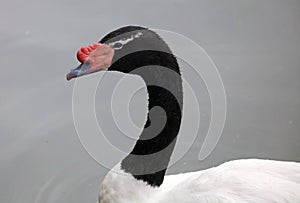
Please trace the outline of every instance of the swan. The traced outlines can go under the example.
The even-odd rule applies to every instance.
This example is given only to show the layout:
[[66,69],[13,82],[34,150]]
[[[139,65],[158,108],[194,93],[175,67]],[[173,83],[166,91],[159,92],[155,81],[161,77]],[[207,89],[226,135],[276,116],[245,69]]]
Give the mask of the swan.
[[[123,73],[139,75],[146,83],[148,94],[148,114],[144,129],[132,150],[124,159],[107,173],[101,185],[98,202],[103,203],[192,203],[225,202],[253,202],[257,203],[270,202],[300,202],[300,163],[271,160],[255,159],[245,159],[229,161],[218,166],[201,171],[172,175],[165,175],[181,124],[183,101],[182,81],[180,69],[176,59],[168,46],[160,36],[150,29],[138,26],[125,26],[110,32],[97,43],[80,49],[77,53],[77,57],[81,64],[67,74],[67,80],[90,74],[99,71],[118,71]],[[165,124],[162,130],[152,129],[152,122],[161,122]],[[159,113],[155,113],[151,109],[158,106],[164,110],[166,118]]]

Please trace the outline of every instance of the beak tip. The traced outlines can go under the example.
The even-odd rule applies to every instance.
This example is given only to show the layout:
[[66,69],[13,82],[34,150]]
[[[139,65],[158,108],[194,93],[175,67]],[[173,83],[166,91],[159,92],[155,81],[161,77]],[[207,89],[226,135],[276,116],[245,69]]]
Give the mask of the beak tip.
[[69,81],[73,78],[69,75],[71,74],[67,74],[66,76],[66,80]]

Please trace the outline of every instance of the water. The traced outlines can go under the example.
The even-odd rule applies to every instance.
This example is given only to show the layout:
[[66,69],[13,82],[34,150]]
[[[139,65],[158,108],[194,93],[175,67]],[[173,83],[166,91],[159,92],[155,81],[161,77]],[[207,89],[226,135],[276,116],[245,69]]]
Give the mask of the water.
[[[231,159],[254,157],[300,161],[300,92],[300,74],[299,63],[300,51],[299,2],[276,2],[272,1],[254,2],[228,1],[224,2],[212,1],[192,1],[188,3],[180,1],[146,2],[135,1],[117,2],[109,2],[92,1],[88,3],[80,1],[21,1],[15,0],[3,3],[0,14],[1,23],[0,48],[1,63],[0,86],[1,95],[0,104],[1,119],[0,126],[0,202],[11,203],[25,202],[32,203],[56,203],[60,202],[85,203],[94,203],[97,198],[99,187],[107,169],[94,161],[83,148],[76,134],[72,116],[72,98],[73,82],[67,82],[64,77],[67,71],[77,65],[75,53],[79,47],[93,43],[109,31],[117,27],[128,24],[136,24],[170,30],[186,35],[205,48],[218,67],[226,89],[228,104],[226,123],[222,137],[213,153],[204,161],[198,161],[199,149],[204,139],[209,120],[209,101],[204,92],[200,105],[202,111],[199,135],[187,154],[169,169],[168,173],[182,172],[210,167]],[[176,147],[177,153],[181,152],[187,144],[183,137]],[[99,116],[107,114],[101,106],[97,106]],[[132,111],[133,116],[141,116],[139,107]],[[129,150],[132,143],[124,145],[124,150]],[[117,134],[115,130],[111,129],[112,137]],[[99,151],[103,147],[100,142]],[[107,159],[112,159],[108,153]],[[117,142],[117,138],[111,137]]]

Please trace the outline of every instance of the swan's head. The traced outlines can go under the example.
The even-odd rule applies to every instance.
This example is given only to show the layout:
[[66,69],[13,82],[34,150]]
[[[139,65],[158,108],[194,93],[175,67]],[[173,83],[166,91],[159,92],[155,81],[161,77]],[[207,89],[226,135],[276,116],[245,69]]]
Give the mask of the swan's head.
[[121,67],[111,67],[114,62],[123,57],[127,55],[135,52],[140,50],[151,49],[155,49],[155,45],[162,46],[161,39],[155,33],[145,28],[136,26],[127,26],[118,29],[108,34],[102,39],[98,43],[79,49],[77,53],[77,58],[81,63],[78,67],[71,70],[67,75],[67,80],[68,80],[85,75],[104,70],[112,70],[116,71],[127,72]]

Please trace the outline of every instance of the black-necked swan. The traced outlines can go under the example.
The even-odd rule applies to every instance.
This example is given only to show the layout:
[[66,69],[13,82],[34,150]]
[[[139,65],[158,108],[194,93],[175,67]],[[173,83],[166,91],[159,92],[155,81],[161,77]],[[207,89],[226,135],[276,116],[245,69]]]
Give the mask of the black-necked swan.
[[[248,159],[229,161],[219,166],[201,171],[174,175],[165,175],[181,124],[183,97],[182,81],[180,69],[177,61],[170,49],[160,36],[149,29],[137,26],[127,26],[118,29],[108,34],[96,44],[81,48],[77,53],[77,57],[81,64],[66,75],[68,80],[102,70],[113,71],[139,75],[146,83],[148,94],[148,113],[154,107],[158,106],[165,111],[166,118],[158,115],[152,117],[149,113],[144,129],[130,154],[126,157],[106,175],[101,185],[98,203],[195,203],[218,202],[251,202],[255,203],[272,202],[300,202],[300,163],[257,159]],[[165,122],[163,129],[158,133],[150,128],[152,121],[159,122]]]

